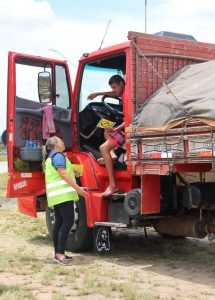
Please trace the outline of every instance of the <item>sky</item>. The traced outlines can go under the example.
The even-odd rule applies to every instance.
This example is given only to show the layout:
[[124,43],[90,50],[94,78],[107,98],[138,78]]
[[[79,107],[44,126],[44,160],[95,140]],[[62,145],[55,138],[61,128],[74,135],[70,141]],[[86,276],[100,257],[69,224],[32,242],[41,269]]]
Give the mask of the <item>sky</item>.
[[[0,135],[6,127],[7,77],[7,61],[8,51],[12,51],[61,59],[63,58],[57,53],[48,49],[54,49],[60,52],[76,65],[82,53],[97,50],[99,47],[107,25],[111,18],[111,22],[103,46],[103,47],[122,42],[127,41],[127,33],[129,30],[134,31],[144,32],[145,28],[145,0],[44,0],[0,0],[0,96]],[[190,34],[200,41],[215,43],[215,37],[214,33],[215,25],[215,0],[147,0],[147,33],[153,33],[164,30]],[[73,84],[74,84],[76,70],[74,66],[70,64],[70,71]]]

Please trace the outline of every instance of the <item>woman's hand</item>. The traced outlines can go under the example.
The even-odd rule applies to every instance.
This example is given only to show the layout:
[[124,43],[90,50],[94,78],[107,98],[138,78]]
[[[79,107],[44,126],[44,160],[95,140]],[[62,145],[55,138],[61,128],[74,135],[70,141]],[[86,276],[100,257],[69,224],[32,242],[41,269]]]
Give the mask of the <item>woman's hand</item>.
[[66,169],[62,168],[58,168],[57,170],[59,173],[62,179],[66,181],[69,185],[75,189],[79,195],[85,199],[90,195],[85,191],[83,187],[81,187],[78,185],[77,184],[70,176],[67,172]]
[[78,194],[86,200],[86,199],[89,195],[84,189],[83,187],[79,187],[76,191],[78,192]]

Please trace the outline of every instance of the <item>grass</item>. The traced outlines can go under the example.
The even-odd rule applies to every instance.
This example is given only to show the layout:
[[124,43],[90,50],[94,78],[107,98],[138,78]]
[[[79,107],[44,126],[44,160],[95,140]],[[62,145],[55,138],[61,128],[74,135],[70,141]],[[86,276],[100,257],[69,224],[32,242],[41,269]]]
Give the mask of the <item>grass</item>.
[[31,269],[34,273],[37,272],[41,271],[44,265],[42,262],[38,261],[35,261],[31,263]]
[[0,173],[0,188],[1,186],[0,193],[0,198],[5,198],[6,196],[6,190],[7,184],[8,174],[6,173]]
[[92,275],[90,277],[88,273],[85,277],[81,287],[80,287],[78,295],[80,296],[84,296],[94,294],[99,294],[103,295],[107,297],[110,295],[115,295],[115,297],[126,300],[153,300],[160,299],[160,297],[152,293],[144,292],[140,292],[140,290],[138,286],[131,283],[131,281],[117,282],[119,281],[115,280],[114,281],[109,278],[106,279],[101,277],[94,274],[90,274]]
[[[123,300],[159,300],[159,290],[165,285],[166,290],[175,288],[174,293],[174,299],[185,297],[183,288],[178,290],[172,276],[171,285],[158,277],[177,273],[173,269],[181,268],[186,276],[190,275],[189,283],[195,287],[194,274],[200,271],[204,280],[208,276],[214,277],[215,269],[212,263],[214,255],[214,246],[201,246],[199,242],[194,242],[188,239],[181,240],[167,239],[157,236],[150,236],[148,240],[142,238],[128,237],[119,237],[114,242],[114,252],[107,256],[96,256],[89,252],[75,256],[72,268],[53,264],[51,258],[53,251],[52,243],[48,238],[44,214],[39,214],[37,219],[32,218],[22,215],[15,209],[0,208],[0,240],[1,244],[0,255],[0,274],[2,278],[5,274],[6,283],[8,273],[8,285],[0,285],[0,299],[17,300],[26,299],[33,300],[38,294],[45,295],[49,292],[49,298],[55,300],[62,300],[74,297],[96,299],[97,295],[101,295],[107,298],[113,298]],[[16,278],[25,283],[21,286],[9,284],[16,282]],[[208,293],[212,293],[212,288],[206,282],[203,283],[208,289]],[[200,296],[207,292],[203,291]]]
[[43,284],[48,286],[49,285],[54,281],[55,275],[53,271],[54,270],[48,270],[43,276]]
[[[11,237],[16,236],[24,237],[26,238],[30,238],[34,241],[38,236],[38,240],[43,239],[45,243],[51,243],[51,242],[48,236],[46,224],[45,219],[45,214],[38,214],[38,218],[31,218],[22,214],[19,213],[17,209],[7,209],[1,208],[0,213],[0,234],[7,234],[11,236]],[[5,217],[7,220],[7,222],[4,221]]]
[[61,293],[55,293],[52,298],[52,300],[65,300],[66,298],[64,297],[66,296]]
[[[110,280],[104,280],[106,279],[100,277],[96,274],[90,274],[86,272],[81,286],[78,292],[78,296],[82,296],[94,294],[99,294],[103,295],[107,297],[111,294],[114,293],[122,293],[123,289],[123,284],[121,283],[114,282],[109,279]],[[129,284],[129,282],[125,282],[124,285]]]
[[36,300],[35,296],[29,291],[27,291],[16,285],[6,285],[0,284],[0,296],[2,300]]
[[[8,209],[0,208],[0,237],[7,237],[11,239],[11,243],[19,237],[19,240],[31,240],[35,235],[40,237],[44,237],[45,243],[52,244],[47,235],[47,230],[45,221],[44,214],[39,214],[37,219],[30,218],[26,216],[19,213],[17,209]],[[5,255],[5,250],[1,248],[0,255],[0,272],[11,272],[15,274],[24,275],[40,272],[43,268],[44,264],[36,258],[36,254],[32,250],[30,253],[26,250],[24,246],[16,246],[15,249],[7,249],[7,255]]]
[[[129,277],[129,272],[123,276],[113,269],[104,269],[97,264],[97,266],[94,265],[85,269],[82,283],[78,292],[78,296],[83,296],[95,294],[100,294],[106,297],[110,296],[110,295],[114,296],[118,299],[131,300],[150,300],[161,299],[152,293],[140,292],[140,287],[136,284],[132,283],[137,281],[135,279],[131,280],[134,274]],[[73,282],[77,279],[73,276]]]
[[143,292],[138,292],[138,291],[137,287],[132,285],[128,285],[123,288],[123,296],[125,300],[155,300],[160,299],[160,297],[156,295],[152,294],[154,293],[147,292],[141,293]]
[[[70,268],[66,268],[60,265],[53,265],[43,276],[43,284],[45,285],[49,285],[54,281],[56,277],[60,277],[58,276],[65,278],[66,274],[68,276],[70,276],[73,271],[74,270]],[[62,285],[60,283],[60,286],[64,286],[63,285],[63,281],[66,285],[67,281],[65,280],[55,281],[57,282],[62,282]],[[59,286],[59,284],[57,285]]]
[[34,254],[30,254],[27,252],[21,251],[18,249],[15,251],[7,252],[7,255],[5,255],[4,251],[0,251],[0,272],[12,272],[12,273],[20,275],[20,274],[25,275],[33,273],[38,272],[42,269],[43,265],[39,262],[36,259]]

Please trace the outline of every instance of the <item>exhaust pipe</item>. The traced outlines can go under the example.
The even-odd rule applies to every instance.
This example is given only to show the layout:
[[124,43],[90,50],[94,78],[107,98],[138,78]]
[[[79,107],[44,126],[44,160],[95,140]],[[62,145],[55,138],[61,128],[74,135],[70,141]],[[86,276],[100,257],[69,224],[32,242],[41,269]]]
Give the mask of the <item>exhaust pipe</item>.
[[197,218],[186,216],[184,217],[176,218],[166,217],[168,218],[159,219],[158,221],[154,226],[155,230],[159,233],[165,235],[173,236],[178,237],[188,237],[203,238],[209,233],[215,233],[215,225],[211,224],[207,224],[203,221],[201,221]]

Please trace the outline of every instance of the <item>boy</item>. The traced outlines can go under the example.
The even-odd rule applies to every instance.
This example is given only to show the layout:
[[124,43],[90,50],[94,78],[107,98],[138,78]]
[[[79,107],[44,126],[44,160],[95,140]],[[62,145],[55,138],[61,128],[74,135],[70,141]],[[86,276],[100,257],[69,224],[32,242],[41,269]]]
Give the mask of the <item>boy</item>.
[[[99,159],[98,163],[102,164],[104,162],[105,166],[106,166],[109,178],[109,185],[103,193],[103,197],[107,197],[114,193],[118,191],[115,181],[113,171],[113,160],[117,159],[113,149],[121,147],[125,141],[125,137],[124,128],[125,124],[124,122],[118,126],[114,128],[109,128],[105,129],[105,133],[104,134],[106,141],[100,146],[100,150],[103,158]],[[124,105],[124,98],[125,82],[123,78],[119,75],[113,75],[109,80],[109,84],[112,90],[107,92],[98,92],[90,94],[88,97],[89,100],[92,100],[98,96],[107,96],[115,98],[120,96]]]

